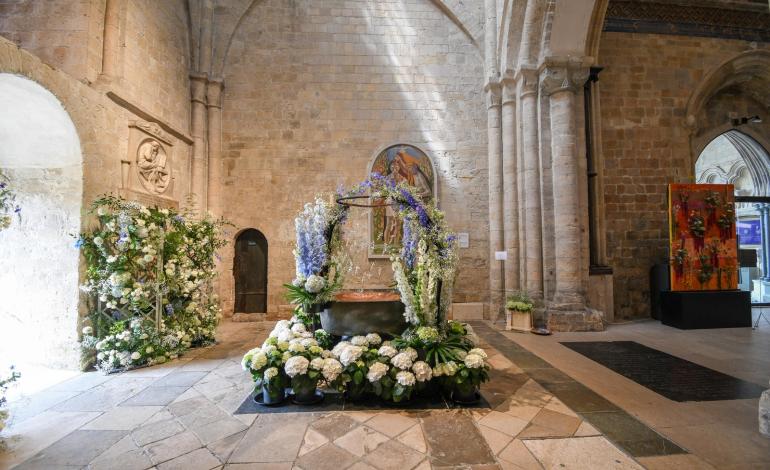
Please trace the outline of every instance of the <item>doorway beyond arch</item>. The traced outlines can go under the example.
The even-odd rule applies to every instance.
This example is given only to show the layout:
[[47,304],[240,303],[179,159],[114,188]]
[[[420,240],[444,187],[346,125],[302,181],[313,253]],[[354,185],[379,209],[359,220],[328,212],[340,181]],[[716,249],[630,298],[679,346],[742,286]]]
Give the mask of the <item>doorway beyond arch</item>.
[[268,242],[263,233],[256,229],[250,228],[242,231],[236,236],[233,270],[235,286],[234,313],[267,313],[267,305]]

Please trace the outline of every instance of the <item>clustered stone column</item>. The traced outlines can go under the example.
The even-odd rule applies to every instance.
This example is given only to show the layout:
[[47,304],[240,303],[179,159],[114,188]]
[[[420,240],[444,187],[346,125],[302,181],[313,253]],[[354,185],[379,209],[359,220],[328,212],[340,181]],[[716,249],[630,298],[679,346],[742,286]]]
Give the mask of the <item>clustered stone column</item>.
[[[496,275],[494,253],[502,245],[507,253],[504,291],[524,290],[533,298],[539,311],[544,306],[550,329],[559,330],[603,330],[602,314],[586,307],[588,274],[585,225],[587,221],[586,166],[580,159],[585,157],[579,146],[581,141],[578,131],[581,109],[579,98],[590,69],[580,61],[562,61],[546,61],[544,67],[520,66],[513,75],[507,74],[495,88],[491,83],[487,88],[488,96],[493,97],[489,103],[490,251],[490,285],[493,301],[499,297],[499,279]],[[544,244],[543,239],[545,231],[553,232],[554,246]],[[545,256],[555,260],[553,270],[545,271]],[[553,199],[553,209],[544,207],[545,201]],[[547,291],[546,285],[556,286],[552,291]],[[490,92],[499,88],[501,96]]]
[[489,272],[491,303],[493,310],[491,317],[495,321],[501,312],[503,293],[502,273],[499,266],[499,262],[495,261],[495,252],[504,250],[502,195],[501,120],[501,96],[499,83],[489,83],[486,88],[488,115],[488,151],[489,207],[489,252],[490,272]]
[[190,77],[191,95],[191,131],[193,142],[191,169],[191,191],[194,195],[194,200],[197,210],[206,211],[208,174],[207,147],[206,143],[207,125],[206,92],[208,78],[206,74],[192,73]]
[[208,211],[216,215],[221,215],[221,183],[222,176],[221,145],[222,118],[221,113],[221,94],[223,87],[223,81],[213,79],[208,82],[206,93],[208,116],[208,170],[207,201]]

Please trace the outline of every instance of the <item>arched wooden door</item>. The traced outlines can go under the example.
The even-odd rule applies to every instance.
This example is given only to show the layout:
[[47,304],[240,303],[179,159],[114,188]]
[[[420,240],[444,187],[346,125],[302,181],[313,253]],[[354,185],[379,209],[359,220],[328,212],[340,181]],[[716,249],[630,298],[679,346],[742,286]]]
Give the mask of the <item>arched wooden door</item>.
[[235,288],[235,313],[263,313],[267,311],[267,274],[268,244],[264,235],[256,229],[247,229],[240,234],[236,241],[234,266]]

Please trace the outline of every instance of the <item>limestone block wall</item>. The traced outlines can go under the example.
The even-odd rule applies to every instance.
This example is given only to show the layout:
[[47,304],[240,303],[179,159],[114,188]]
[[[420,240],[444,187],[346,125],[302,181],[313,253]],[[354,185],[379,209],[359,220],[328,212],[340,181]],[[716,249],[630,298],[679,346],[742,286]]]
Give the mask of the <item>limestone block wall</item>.
[[[268,0],[254,6],[235,33],[224,67],[222,208],[226,217],[242,228],[255,227],[265,234],[269,243],[268,310],[274,313],[284,301],[281,285],[294,277],[294,264],[291,249],[294,239],[293,219],[298,210],[319,192],[332,191],[340,184],[350,186],[364,179],[371,159],[386,145],[401,143],[416,144],[433,158],[439,181],[439,202],[453,230],[470,233],[470,248],[461,250],[460,274],[456,286],[455,302],[486,302],[488,297],[488,213],[486,115],[483,93],[483,58],[480,49],[434,3],[426,1],[363,0],[351,1]],[[350,287],[387,287],[392,281],[389,261],[366,259],[367,217],[363,210],[354,211],[347,230],[354,259],[361,271],[350,279]],[[226,312],[233,311],[232,247],[222,255],[222,290]]]
[[[650,309],[648,288],[649,270],[652,265],[667,260],[667,211],[666,192],[668,183],[693,181],[695,156],[691,155],[690,132],[685,126],[685,113],[688,100],[705,75],[725,61],[753,47],[767,47],[736,40],[662,35],[604,32],[601,38],[599,64],[605,68],[600,75],[601,125],[604,166],[604,190],[608,260],[614,271],[614,294],[615,318],[619,320],[648,317]],[[723,120],[728,111],[726,107],[719,112]]]

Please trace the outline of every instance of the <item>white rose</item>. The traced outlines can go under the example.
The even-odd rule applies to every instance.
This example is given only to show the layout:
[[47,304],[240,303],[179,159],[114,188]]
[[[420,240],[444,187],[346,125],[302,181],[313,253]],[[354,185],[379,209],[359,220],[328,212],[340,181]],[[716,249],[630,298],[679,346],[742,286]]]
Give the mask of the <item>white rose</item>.
[[373,383],[379,380],[388,372],[389,368],[386,364],[380,362],[376,362],[371,365],[367,374],[367,379]]
[[397,373],[396,378],[397,382],[403,386],[413,386],[416,380],[415,375],[410,372],[406,371],[402,371]]

